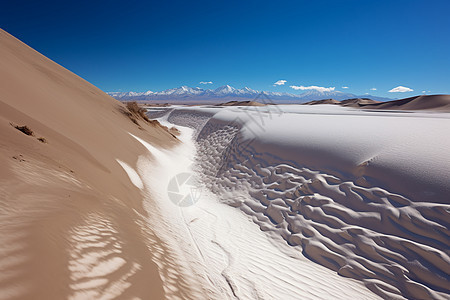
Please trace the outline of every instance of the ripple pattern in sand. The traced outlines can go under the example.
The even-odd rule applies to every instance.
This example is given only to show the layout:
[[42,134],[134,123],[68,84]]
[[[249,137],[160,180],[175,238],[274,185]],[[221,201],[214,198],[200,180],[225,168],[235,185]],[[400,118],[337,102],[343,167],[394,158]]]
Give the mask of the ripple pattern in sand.
[[279,234],[290,245],[300,247],[304,256],[345,276],[363,281],[368,288],[384,298],[437,299],[448,299],[450,292],[448,285],[450,276],[449,233],[450,205],[413,201],[403,196],[367,183],[363,177],[351,178],[338,172],[331,173],[320,170],[313,170],[301,165],[295,165],[240,140],[239,127],[217,123],[212,119],[202,129],[198,137],[199,173],[208,187],[230,205],[238,207],[253,218],[262,230]]
[[96,214],[90,214],[86,219],[84,224],[80,225],[72,230],[70,239],[74,246],[70,250],[70,258],[69,265],[70,277],[72,282],[70,286],[73,292],[69,299],[113,299],[122,294],[131,284],[128,280],[136,271],[140,269],[140,265],[135,262],[128,262],[121,256],[122,250],[121,242],[117,239],[118,234],[111,223],[100,215]]

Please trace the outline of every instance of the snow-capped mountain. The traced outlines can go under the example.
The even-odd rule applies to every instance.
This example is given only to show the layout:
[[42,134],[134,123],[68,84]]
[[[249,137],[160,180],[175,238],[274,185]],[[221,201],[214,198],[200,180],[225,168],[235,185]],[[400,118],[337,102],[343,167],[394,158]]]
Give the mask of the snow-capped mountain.
[[224,85],[226,86],[222,86],[214,90],[214,93],[217,95],[227,95],[231,94],[236,93],[237,90],[234,88],[228,85]]
[[315,100],[332,99],[339,100],[339,101],[358,97],[354,94],[341,92],[339,91],[325,91],[309,90],[299,95],[301,99],[309,101],[313,99]]
[[152,91],[148,91],[146,92],[141,93],[133,92],[112,92],[106,93],[109,95],[117,99],[131,98],[134,97],[147,96],[153,94],[153,92]]
[[163,96],[167,95],[174,96],[181,96],[198,95],[203,93],[204,91],[203,89],[196,87],[197,88],[193,88],[186,86],[182,86],[182,87],[170,89],[161,92],[155,93],[153,94],[155,95],[159,95]]
[[300,103],[315,100],[331,99],[340,100],[344,100],[354,98],[367,98],[384,101],[393,99],[370,96],[371,95],[358,96],[350,93],[346,93],[338,91],[333,91],[325,92],[313,90],[307,91],[301,94],[297,94],[276,92],[259,91],[246,87],[239,89],[233,87],[229,85],[225,85],[214,89],[204,89],[197,87],[182,86],[177,88],[168,89],[160,92],[155,92],[149,91],[140,93],[136,92],[108,92],[109,95],[119,100],[133,100],[176,101],[209,101],[211,102],[229,100],[257,100],[258,98],[262,101],[268,102],[272,101],[279,102],[291,102]]

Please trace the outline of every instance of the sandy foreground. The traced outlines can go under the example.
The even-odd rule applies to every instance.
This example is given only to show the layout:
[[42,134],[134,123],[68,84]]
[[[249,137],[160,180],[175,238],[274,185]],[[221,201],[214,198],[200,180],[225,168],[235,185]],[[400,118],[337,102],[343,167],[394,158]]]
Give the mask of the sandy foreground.
[[[410,113],[361,111],[337,106],[191,107],[157,107],[148,112],[163,125],[178,127],[176,132],[128,113],[126,107],[79,77],[41,55],[5,32],[0,30],[0,299],[378,299],[449,299],[449,243],[450,141],[445,138],[450,126],[449,113]],[[15,127],[26,126],[34,132],[29,136]]]
[[[141,129],[122,113],[123,106],[87,82],[33,50],[5,32],[0,30],[0,268],[0,299],[112,299],[119,295],[123,298],[162,299],[164,292],[157,265],[153,262],[155,255],[167,251],[147,225],[148,215],[142,205],[142,194],[149,191],[137,189],[117,160],[127,165],[135,166],[139,155],[147,151],[130,133],[145,139],[162,148],[174,146],[178,141],[163,128],[140,121]],[[33,136],[28,136],[11,125],[28,126],[33,132]],[[43,143],[37,138],[45,138]]]

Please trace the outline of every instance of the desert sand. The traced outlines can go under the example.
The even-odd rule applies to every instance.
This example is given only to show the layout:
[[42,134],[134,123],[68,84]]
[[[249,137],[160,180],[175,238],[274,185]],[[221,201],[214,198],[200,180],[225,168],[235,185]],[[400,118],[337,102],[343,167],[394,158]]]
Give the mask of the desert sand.
[[350,107],[366,109],[389,110],[407,110],[405,111],[423,110],[447,112],[450,112],[450,95],[422,95],[408,98],[383,102],[368,99],[358,98],[339,101],[332,99],[318,100],[305,103],[303,105],[310,105],[329,104],[338,105],[346,107]]
[[[208,241],[213,240],[226,252],[230,262],[224,270],[225,276],[231,274],[233,289],[238,297],[252,298],[252,286],[258,285],[259,296],[270,298],[296,299],[295,295],[310,299],[352,298],[360,299],[377,295],[386,299],[448,299],[450,260],[448,256],[449,234],[450,157],[447,150],[450,146],[450,141],[445,137],[450,126],[450,115],[446,113],[428,112],[402,113],[353,109],[332,105],[302,106],[285,106],[212,108],[208,107],[176,107],[167,110],[165,115],[158,111],[161,122],[167,122],[191,129],[197,151],[190,173],[197,174],[199,183],[209,194],[194,206],[183,212],[192,239],[202,246],[198,246],[206,260],[218,254],[206,252]],[[240,236],[246,227],[242,225],[234,227],[238,219],[219,205],[228,205],[241,211],[265,233],[266,237],[245,233],[247,242],[236,248],[239,243],[234,236]],[[230,238],[224,241],[219,234],[204,238],[218,222],[223,222]],[[279,251],[283,248],[288,257],[295,257],[290,250],[302,255],[293,261],[265,246],[263,239],[271,241]],[[304,262],[305,258],[339,274],[339,279]],[[342,278],[357,280],[366,286],[366,292],[353,282],[343,283]],[[256,279],[250,282],[242,267],[247,268]],[[203,222],[205,215],[210,216],[213,225]],[[250,261],[255,259],[258,263],[256,271]],[[259,244],[266,250],[263,255],[257,248]],[[214,198],[218,208],[211,207]],[[341,284],[346,284],[349,288],[343,290]],[[269,271],[274,264],[278,270]],[[289,249],[284,249],[282,239]],[[277,281],[269,274],[276,274]],[[310,290],[301,290],[308,285]]]
[[[147,150],[128,133],[134,134],[162,148],[177,145],[177,140],[163,128],[140,120],[138,126],[122,113],[127,108],[84,80],[33,50],[4,31],[0,31],[0,247],[0,299],[103,299],[122,298],[161,299],[164,294],[159,268],[154,262],[156,253],[167,251],[154,233],[146,229],[148,215],[142,205],[142,193],[147,192],[133,185],[121,165],[135,167],[138,157]],[[26,126],[33,131],[32,137],[18,130],[14,126]]]
[[450,95],[422,95],[403,99],[377,103],[369,104],[362,106],[365,108],[386,109],[393,110],[424,110],[445,111],[450,112]]
[[405,112],[390,108],[397,104],[380,104],[379,109],[355,109],[336,105],[198,106],[150,107],[148,113],[151,121],[137,105],[118,102],[84,80],[33,50],[4,31],[0,31],[0,257],[0,299],[284,299],[449,299],[449,257],[450,165],[448,131],[450,119],[449,113],[426,110],[447,107],[447,96],[436,96],[424,105],[423,98],[403,101]]
[[317,100],[304,103],[304,105],[313,105],[328,104],[332,104],[332,105],[336,104],[340,104],[341,102],[337,100],[333,99],[325,99],[323,100]]
[[229,102],[217,104],[217,106],[264,106],[265,104],[255,101],[229,101]]

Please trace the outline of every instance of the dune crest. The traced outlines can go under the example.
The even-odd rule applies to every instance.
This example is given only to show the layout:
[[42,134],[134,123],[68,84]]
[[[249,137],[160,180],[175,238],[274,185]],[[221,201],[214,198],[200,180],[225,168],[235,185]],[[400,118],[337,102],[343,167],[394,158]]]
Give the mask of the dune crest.
[[425,110],[450,111],[450,95],[423,95],[397,100],[365,105],[364,108],[387,109],[410,110]]
[[[168,110],[166,119],[176,124],[192,126],[192,118],[210,118],[196,128],[198,149],[198,173],[204,185],[225,203],[244,212],[264,231],[282,238],[291,246],[298,249],[305,257],[336,272],[342,276],[360,280],[373,292],[383,298],[396,299],[446,299],[450,293],[448,286],[450,259],[448,255],[448,220],[450,181],[448,153],[439,138],[450,121],[447,114],[408,114],[400,117],[388,112],[375,113],[351,110],[339,107],[294,107],[280,106],[281,112],[266,108],[228,109],[194,108]],[[338,128],[329,125],[339,124]],[[408,134],[411,129],[415,135]]]
[[367,109],[388,110],[425,110],[446,112],[450,112],[450,95],[421,95],[403,99],[381,102],[370,99],[358,98],[350,99],[339,101],[332,99],[318,100],[305,103],[303,105],[311,105],[328,104]]
[[[167,129],[142,120],[137,120],[138,126],[123,113],[127,108],[89,83],[40,54],[0,29],[0,165],[0,242],[0,263],[3,267],[0,276],[0,294],[2,299],[74,299],[123,297],[128,298],[164,298],[164,291],[155,256],[166,251],[154,234],[147,229],[146,214],[142,201],[143,197],[137,177],[132,181],[117,160],[121,161],[131,169],[135,168],[138,157],[147,150],[128,133],[134,134],[158,147],[171,147],[178,142]],[[34,133],[27,134],[24,126]]]

